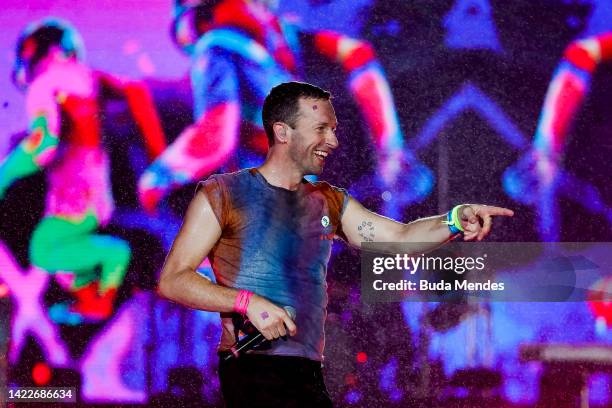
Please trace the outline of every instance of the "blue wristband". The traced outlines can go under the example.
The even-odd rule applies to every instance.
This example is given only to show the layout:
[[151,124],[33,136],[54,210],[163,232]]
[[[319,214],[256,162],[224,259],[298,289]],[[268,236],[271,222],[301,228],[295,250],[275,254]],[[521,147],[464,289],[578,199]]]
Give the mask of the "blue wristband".
[[448,211],[447,216],[447,221],[446,223],[450,231],[453,235],[461,232],[457,227],[456,228],[452,219],[452,211]]

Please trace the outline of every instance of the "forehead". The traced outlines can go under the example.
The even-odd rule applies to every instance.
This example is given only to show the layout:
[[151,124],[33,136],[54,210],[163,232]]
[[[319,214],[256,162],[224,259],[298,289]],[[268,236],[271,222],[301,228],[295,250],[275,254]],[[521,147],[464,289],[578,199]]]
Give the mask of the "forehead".
[[299,110],[299,114],[298,121],[303,120],[310,122],[323,122],[335,126],[337,121],[334,109],[330,101],[329,100],[308,98],[300,98],[298,102]]

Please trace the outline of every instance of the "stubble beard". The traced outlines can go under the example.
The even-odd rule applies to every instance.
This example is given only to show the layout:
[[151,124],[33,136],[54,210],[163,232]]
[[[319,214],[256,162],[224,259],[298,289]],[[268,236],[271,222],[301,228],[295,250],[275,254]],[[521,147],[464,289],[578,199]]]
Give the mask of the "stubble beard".
[[314,151],[311,151],[307,148],[301,145],[295,146],[295,145],[289,148],[289,157],[293,162],[296,168],[300,170],[303,175],[317,175],[321,174],[322,170],[322,166],[316,165],[314,162]]

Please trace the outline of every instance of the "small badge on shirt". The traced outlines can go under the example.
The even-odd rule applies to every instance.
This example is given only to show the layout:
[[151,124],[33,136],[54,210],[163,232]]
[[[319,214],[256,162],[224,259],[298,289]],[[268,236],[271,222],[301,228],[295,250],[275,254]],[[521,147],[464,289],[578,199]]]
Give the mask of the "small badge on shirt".
[[327,227],[330,223],[330,221],[329,217],[325,215],[321,219],[321,223],[323,227]]
[[323,232],[320,236],[320,240],[333,240],[335,235],[333,231],[332,232],[333,228],[330,225],[330,218],[326,215],[324,215],[321,219],[321,224],[324,228]]

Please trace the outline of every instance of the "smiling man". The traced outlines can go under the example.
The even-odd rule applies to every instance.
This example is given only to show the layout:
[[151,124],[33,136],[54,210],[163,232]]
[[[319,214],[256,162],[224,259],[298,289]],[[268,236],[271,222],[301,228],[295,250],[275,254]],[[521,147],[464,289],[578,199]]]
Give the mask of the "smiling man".
[[[313,85],[297,82],[287,82],[274,87],[265,99],[263,110],[263,122],[270,148],[263,166],[228,174],[215,175],[200,184],[163,268],[159,285],[160,294],[179,303],[198,309],[221,312],[223,328],[219,348],[220,359],[219,372],[222,391],[228,407],[331,407],[332,403],[325,387],[321,371],[324,347],[324,329],[327,301],[326,271],[333,237],[339,237],[357,247],[364,241],[387,242],[430,242],[431,250],[463,230],[465,240],[482,239],[490,232],[493,216],[512,216],[512,211],[502,208],[471,204],[458,206],[446,214],[404,224],[368,211],[344,190],[322,182],[311,183],[304,179],[305,174],[319,175],[338,144],[336,133],[337,121],[329,93]],[[238,331],[234,324],[236,315],[243,315],[271,342],[269,349],[253,351],[229,362],[224,358],[237,340]],[[195,270],[206,256],[210,258],[217,282],[213,283],[197,274]],[[295,322],[282,306],[292,306],[296,311]],[[292,335],[284,341],[276,340],[288,334]],[[368,225],[366,235],[361,225]]]

